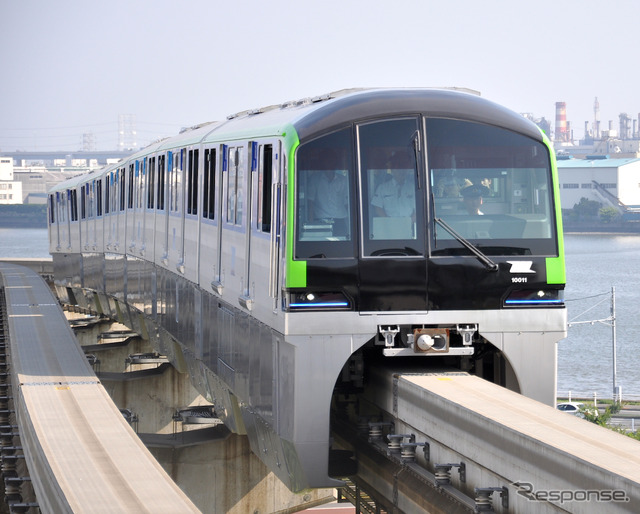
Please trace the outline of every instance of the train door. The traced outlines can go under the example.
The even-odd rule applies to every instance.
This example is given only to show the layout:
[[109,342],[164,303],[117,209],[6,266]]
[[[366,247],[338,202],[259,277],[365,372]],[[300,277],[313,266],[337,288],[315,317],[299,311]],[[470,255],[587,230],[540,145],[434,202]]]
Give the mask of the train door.
[[198,278],[198,271],[197,266],[198,262],[199,218],[199,191],[200,187],[199,180],[200,153],[198,148],[191,148],[186,152],[187,160],[184,184],[184,208],[182,212],[182,218],[183,228],[181,236],[182,262],[184,267],[183,272],[189,280],[196,282]]
[[147,235],[146,231],[147,225],[147,217],[149,216],[149,212],[147,202],[150,183],[149,172],[150,174],[149,166],[150,164],[148,158],[144,158],[141,162],[140,178],[139,205],[138,234],[140,241],[139,255],[145,255],[147,248]]
[[[167,232],[166,187],[168,173],[167,166],[167,157],[165,153],[157,155],[156,180],[156,196],[154,222],[151,229],[154,234],[154,260],[160,258],[161,261],[165,258],[166,250]],[[158,234],[164,234],[164,237],[157,237]]]
[[67,218],[65,210],[64,201],[64,192],[58,192],[58,190],[55,194],[56,219],[57,239],[57,244],[55,250],[59,252],[62,248],[61,243],[63,239],[63,234],[66,227],[66,220]]
[[71,189],[61,192],[61,210],[63,222],[61,227],[63,228],[61,240],[63,249],[67,250],[71,249],[71,216],[72,212],[71,207]]
[[255,300],[255,285],[252,285],[251,270],[252,238],[253,226],[252,222],[255,209],[254,202],[254,198],[256,195],[257,185],[254,181],[254,176],[257,176],[259,155],[257,142],[253,141],[248,144],[247,150],[248,160],[248,175],[246,197],[246,211],[244,214],[247,220],[247,229],[245,233],[244,254],[244,265],[242,285],[242,291],[239,298],[241,305],[250,310],[253,308],[253,304]]
[[[59,191],[54,194],[53,193],[49,194],[49,230],[50,252],[57,251],[60,249],[60,222],[58,209],[59,197]],[[52,244],[55,240],[55,246]]]
[[103,242],[105,251],[111,250],[113,242],[113,227],[115,211],[113,207],[114,197],[113,177],[114,171],[106,174],[104,181],[105,196],[104,201],[104,216],[103,220],[104,232],[104,240]]
[[126,225],[125,232],[126,248],[123,249],[125,253],[132,252],[134,251],[137,241],[135,231],[135,199],[136,189],[135,184],[138,178],[139,170],[139,162],[137,161],[130,164],[127,170],[126,185]]
[[228,146],[224,144],[220,146],[219,155],[217,162],[219,166],[220,172],[217,176],[221,178],[217,182],[215,194],[217,203],[216,206],[217,232],[216,245],[217,251],[216,262],[214,272],[214,278],[211,284],[212,288],[221,296],[225,285],[223,285],[222,256],[222,236],[224,204],[224,193],[226,189],[227,180],[228,156]]
[[218,295],[222,293],[222,284],[220,280],[220,245],[219,247],[221,225],[220,220],[221,205],[220,198],[221,187],[219,183],[220,157],[220,151],[216,146],[203,148],[202,206],[201,211],[199,257],[198,273],[201,286],[205,288],[211,287]]
[[260,142],[252,142],[250,148],[251,175],[249,180],[250,190],[249,196],[251,209],[247,215],[251,221],[247,236],[245,299],[247,308],[264,308],[264,315],[276,311],[280,288],[278,288],[280,255],[279,247],[280,241],[279,225],[280,193],[280,146],[278,141]]
[[81,225],[79,219],[78,190],[78,187],[73,187],[70,191],[70,218],[69,247],[72,253],[80,253],[82,246],[82,236]]
[[246,234],[247,220],[246,212],[247,202],[247,186],[246,159],[247,149],[246,145],[228,146],[226,152],[226,172],[224,176],[223,192],[224,202],[222,217],[223,228],[221,239],[221,273],[225,291],[230,290],[230,294],[236,295],[241,303],[245,302],[244,298],[246,290],[246,248],[247,238]]
[[173,152],[170,161],[171,168],[168,201],[168,215],[167,224],[168,228],[167,233],[167,252],[166,262],[168,266],[174,266],[180,273],[184,272],[184,248],[183,244],[184,218],[184,181],[183,172],[186,161],[186,149],[181,149]]
[[89,248],[89,223],[87,219],[87,211],[89,192],[89,183],[80,186],[80,198],[79,219],[81,238],[83,242],[83,247],[81,247],[81,252],[83,248],[86,252]]
[[116,251],[120,250],[121,254],[126,252],[126,223],[127,217],[126,213],[127,201],[126,195],[127,191],[126,182],[126,177],[127,171],[126,167],[121,167],[118,172],[116,186],[118,190],[118,210],[115,239],[116,240],[115,247]]
[[144,237],[146,250],[145,257],[148,260],[153,261],[155,248],[155,228],[156,206],[157,170],[157,158],[154,156],[148,158],[147,171],[147,181],[146,206],[144,228]]
[[94,229],[94,245],[99,252],[103,252],[104,233],[103,216],[103,178],[100,178],[94,181],[95,187],[95,215],[96,213]]
[[418,117],[403,117],[364,123],[357,127],[360,182],[361,212],[361,233],[359,270],[360,294],[360,311],[370,311],[427,310],[427,287],[425,233],[425,183],[421,163],[421,130]]
[[89,230],[90,236],[89,243],[90,247],[93,251],[97,251],[97,233],[98,211],[97,188],[97,180],[92,180],[88,185],[90,189],[89,200]]
[[174,166],[174,152],[168,151],[166,155],[166,188],[165,210],[163,222],[164,225],[161,231],[164,235],[162,243],[163,247],[161,257],[161,261],[166,267],[169,262],[170,221],[173,205],[173,178],[175,173]]

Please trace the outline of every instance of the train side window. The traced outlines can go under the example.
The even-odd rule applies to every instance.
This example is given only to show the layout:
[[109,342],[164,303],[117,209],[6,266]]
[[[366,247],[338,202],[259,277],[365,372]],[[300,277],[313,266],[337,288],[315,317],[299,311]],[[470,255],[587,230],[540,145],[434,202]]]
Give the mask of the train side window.
[[70,218],[72,222],[78,221],[78,216],[77,193],[77,189],[72,189],[68,191],[68,196],[69,200]]
[[158,210],[164,210],[165,206],[165,182],[166,178],[165,163],[166,156],[163,154],[158,157],[157,182],[157,200],[156,204]]
[[50,224],[54,224],[55,222],[55,212],[54,207],[55,207],[53,194],[49,194],[49,220]]
[[262,232],[271,233],[271,216],[272,194],[272,184],[273,148],[271,144],[260,146],[258,177],[258,190],[259,188],[257,228]]
[[105,215],[110,213],[110,200],[111,190],[110,192],[111,184],[111,174],[107,174],[104,178],[104,211]]
[[67,220],[67,215],[66,196],[63,191],[63,193],[56,192],[56,200],[58,216],[58,223],[65,223]]
[[88,195],[88,190],[87,186],[83,185],[81,187],[81,219],[85,219],[86,217],[86,198]]
[[145,181],[147,160],[146,158],[141,161],[136,161],[136,208],[140,209],[144,208],[144,199]]
[[204,165],[205,167],[204,173],[203,198],[203,217],[211,220],[215,219],[215,182],[216,162],[216,149],[205,149]]
[[352,131],[349,127],[301,145],[297,152],[296,161],[296,240],[295,259],[354,257],[353,235],[354,188]]
[[125,178],[126,172],[125,168],[121,168],[119,172],[119,210],[124,212],[126,205],[126,189]]
[[169,161],[168,165],[169,175],[167,180],[168,194],[168,208],[169,212],[174,212],[174,198],[176,194],[177,182],[177,166],[176,161],[179,160],[179,152],[169,152]]
[[235,210],[237,170],[236,167],[237,153],[237,149],[233,148],[229,148],[228,155],[227,187],[226,198],[227,196],[226,223],[235,223]]
[[129,165],[128,190],[127,208],[132,210],[134,203],[134,165],[133,163]]
[[180,188],[182,181],[182,172],[183,158],[185,150],[180,150],[173,153],[173,166],[171,182],[170,203],[170,210],[173,212],[178,212],[180,208]]
[[189,153],[188,174],[187,181],[187,214],[197,215],[198,193],[198,166],[199,150],[190,150]]
[[228,149],[228,168],[227,191],[227,205],[226,222],[231,224],[240,226],[243,222],[243,198],[244,190],[243,185],[245,180],[244,159],[244,153],[242,147]]
[[101,218],[102,214],[102,179],[98,179],[97,181],[94,181],[96,189],[95,195],[96,203],[96,216]]
[[155,169],[156,157],[150,157],[148,163],[148,167],[147,202],[147,209],[154,209],[155,190],[156,168]]
[[91,181],[93,182],[88,183],[86,192],[87,196],[87,205],[88,207],[87,212],[87,216],[90,220],[95,217],[95,203],[94,199],[95,193],[95,181]]

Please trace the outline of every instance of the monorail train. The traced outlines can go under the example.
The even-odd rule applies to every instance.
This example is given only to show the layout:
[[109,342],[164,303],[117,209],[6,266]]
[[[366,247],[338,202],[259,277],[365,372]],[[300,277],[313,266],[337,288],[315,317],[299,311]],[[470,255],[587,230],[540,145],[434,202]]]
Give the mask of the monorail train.
[[330,476],[330,407],[334,391],[366,386],[369,363],[410,361],[418,368],[437,363],[455,366],[552,405],[556,397],[556,343],[566,336],[564,255],[555,157],[548,139],[532,122],[469,91],[449,89],[357,89],[239,113],[222,121],[202,125],[146,147],[121,162],[57,185],[49,194],[49,228],[57,291],[64,300],[108,314],[148,336],[189,377],[234,432],[247,434],[253,451],[294,491],[340,484]]

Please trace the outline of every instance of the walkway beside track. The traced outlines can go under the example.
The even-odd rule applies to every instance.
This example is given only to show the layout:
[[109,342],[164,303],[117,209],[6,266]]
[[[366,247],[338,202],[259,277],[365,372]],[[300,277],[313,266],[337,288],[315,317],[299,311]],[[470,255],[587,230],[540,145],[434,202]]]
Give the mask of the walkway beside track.
[[4,295],[7,331],[9,340],[7,347],[11,386],[10,395],[19,437],[36,498],[41,512],[154,513],[198,512],[197,508],[174,483],[141,442],[112,401],[91,368],[51,290],[38,274],[24,267],[0,262],[0,299]]

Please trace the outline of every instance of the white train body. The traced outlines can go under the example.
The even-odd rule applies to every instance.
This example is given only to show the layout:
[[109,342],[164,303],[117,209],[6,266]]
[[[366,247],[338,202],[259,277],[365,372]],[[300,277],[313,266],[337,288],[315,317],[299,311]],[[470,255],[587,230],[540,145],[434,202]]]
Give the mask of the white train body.
[[[54,260],[56,285],[61,298],[111,315],[149,338],[181,371],[188,371],[194,384],[233,431],[248,434],[254,452],[293,490],[340,484],[329,476],[329,411],[335,384],[362,385],[369,356],[414,358],[418,366],[433,357],[461,367],[549,404],[555,400],[555,344],[565,336],[566,312],[563,305],[564,263],[554,158],[546,138],[523,118],[471,94],[441,90],[372,90],[348,92],[237,115],[224,121],[203,125],[149,146],[117,164],[56,186],[49,194],[50,250]],[[391,179],[392,171],[375,162],[383,153],[408,158],[412,176],[413,227],[405,234],[375,235],[383,223],[368,203],[377,181]],[[310,185],[325,168],[319,162],[331,144],[344,159],[336,171],[347,180],[349,189],[347,228],[338,228],[338,220],[313,220]],[[479,222],[462,213],[462,197],[440,195],[440,177],[462,173],[488,175],[491,191],[481,229],[462,233]],[[456,157],[449,155],[453,143],[439,143],[435,134],[451,124],[502,140],[491,152],[465,146]],[[444,232],[435,219],[447,221],[458,236]],[[480,249],[480,256],[464,248],[461,239]],[[473,150],[479,154],[475,163],[468,157]]]

